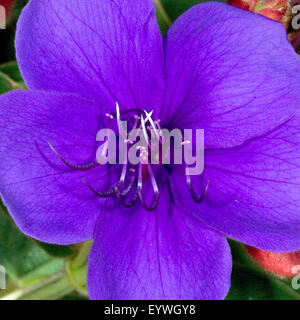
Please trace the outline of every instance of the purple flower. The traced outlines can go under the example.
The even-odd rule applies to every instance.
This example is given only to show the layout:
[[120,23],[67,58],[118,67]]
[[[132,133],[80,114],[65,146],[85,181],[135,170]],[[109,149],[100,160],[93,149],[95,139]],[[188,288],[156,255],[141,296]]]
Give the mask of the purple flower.
[[[264,17],[223,4],[213,2],[195,6],[184,14],[173,24],[165,38],[161,37],[155,16],[155,9],[151,0],[62,0],[31,0],[24,10],[19,21],[16,39],[17,59],[29,90],[12,92],[0,97],[0,188],[2,199],[20,229],[26,234],[42,241],[58,244],[69,244],[94,239],[89,261],[88,290],[91,299],[223,299],[230,288],[231,256],[226,236],[262,249],[276,251],[293,251],[300,248],[300,162],[299,151],[300,61],[287,40],[283,26]],[[120,106],[120,117],[132,123],[142,115],[143,110],[152,111],[153,127],[174,128],[205,129],[205,167],[203,175],[187,178],[184,165],[154,166],[152,172],[140,166],[125,167],[126,177],[122,180],[123,165],[98,165],[95,161],[97,148],[96,133],[109,124],[116,131],[116,101]]]

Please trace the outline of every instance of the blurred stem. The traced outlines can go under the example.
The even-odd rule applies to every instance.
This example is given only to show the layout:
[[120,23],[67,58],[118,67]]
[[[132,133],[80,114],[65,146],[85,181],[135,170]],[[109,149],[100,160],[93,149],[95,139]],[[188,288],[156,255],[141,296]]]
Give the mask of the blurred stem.
[[74,288],[81,294],[87,296],[87,288],[86,284],[87,278],[87,270],[88,260],[89,254],[91,249],[92,241],[88,241],[81,244],[77,254],[75,257],[66,264],[66,269],[68,277]]
[[1,78],[2,76],[9,84],[12,90],[21,90],[25,88],[23,87],[9,77],[7,75],[0,71]]
[[26,287],[16,289],[1,297],[0,300],[53,300],[58,299],[76,290],[83,295],[87,296],[86,280],[87,276],[87,266],[88,258],[92,243],[91,241],[80,244],[77,254],[69,261],[65,265],[65,269],[58,272],[32,285],[24,286]]
[[70,267],[73,269],[77,269],[81,267],[87,263],[88,258],[92,243],[92,241],[88,241],[81,244],[77,254],[70,262]]
[[65,271],[61,271],[57,273],[34,285],[19,289],[16,290],[2,297],[0,300],[53,300],[58,299],[74,291],[74,287],[67,277]]
[[165,22],[168,26],[169,27],[171,26],[172,22],[164,8],[160,0],[154,0],[154,2],[156,6],[156,8],[159,12],[161,16],[164,20]]

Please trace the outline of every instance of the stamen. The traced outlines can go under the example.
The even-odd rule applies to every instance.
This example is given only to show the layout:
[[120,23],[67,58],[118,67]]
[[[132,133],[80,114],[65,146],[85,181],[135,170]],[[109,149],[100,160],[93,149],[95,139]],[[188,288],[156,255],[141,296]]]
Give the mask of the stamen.
[[155,121],[155,123],[158,129],[160,135],[160,137],[162,133],[162,129],[160,125],[160,119],[159,119]]
[[117,121],[120,122],[120,110],[118,102],[116,102],[116,109]]
[[97,162],[100,164],[106,164],[107,160],[107,156],[109,143],[109,141],[107,138],[106,142],[101,145],[97,151],[96,155],[97,159]]
[[134,116],[135,121],[134,125],[132,129],[133,130],[137,128],[139,120],[140,120],[140,117],[137,115]]
[[121,187],[116,187],[115,190],[116,195],[122,206],[126,208],[130,208],[134,206],[136,203],[138,199],[138,194],[137,189],[133,195],[131,200],[126,202],[125,199],[125,198],[129,193],[132,189],[135,183],[136,178],[135,177],[135,171],[134,169],[130,169],[130,174],[132,175],[131,180],[127,188],[122,191],[121,193],[120,188]]
[[210,181],[208,180],[207,184],[206,185],[205,189],[202,194],[201,196],[196,195],[196,194],[193,188],[192,184],[191,177],[190,175],[186,175],[186,179],[189,191],[193,199],[196,203],[202,203],[204,200],[206,196],[208,189]]
[[97,196],[103,198],[107,198],[111,197],[116,193],[116,189],[118,185],[121,182],[118,182],[117,186],[114,187],[110,190],[106,192],[99,192],[94,189],[91,185],[87,183],[85,179],[81,177],[81,181],[82,180],[84,184],[86,184],[89,189]]
[[86,164],[74,164],[68,161],[59,153],[57,151],[49,141],[47,141],[48,144],[51,149],[60,160],[67,166],[72,169],[80,171],[86,171],[94,168],[98,166],[99,166],[99,164],[96,160]]
[[124,130],[121,123],[120,116],[120,111],[118,102],[116,102],[116,109],[117,123],[120,134],[124,140],[127,139],[127,134]]
[[[140,120],[142,121],[140,122],[144,121],[144,123],[145,124],[146,124],[148,120],[146,121],[145,121],[140,118],[143,116],[140,117],[136,115],[135,118],[135,122],[134,129],[138,128],[137,127],[138,121]],[[136,133],[135,138],[134,136],[134,141],[136,140],[140,133],[140,132],[143,128],[143,124],[142,123],[141,124],[139,128]]]
[[113,120],[114,119],[113,115],[112,115],[108,113],[105,114],[105,115],[108,119]]
[[[130,108],[132,109],[127,109],[123,111],[120,112],[121,115],[125,114],[134,113],[142,114],[143,112],[141,109],[137,108]],[[114,116],[117,116],[117,113],[113,113]]]
[[154,122],[151,117],[153,112],[152,110],[150,114],[146,111],[144,111],[147,117],[146,120],[148,119],[156,135],[159,140],[161,139],[160,135]]
[[143,116],[141,116],[141,123],[144,136],[147,143],[148,145],[149,143],[148,135],[146,130],[145,123]]
[[124,184],[126,178],[127,170],[127,164],[125,164],[122,166],[122,170],[120,180],[119,180],[122,185]]
[[[128,109],[121,113],[118,102],[116,102],[116,113],[111,114],[106,112],[105,116],[110,120],[117,119],[117,124],[120,134],[123,138],[125,143],[129,145],[133,144],[142,130],[147,146],[139,146],[138,149],[140,152],[140,161],[138,171],[138,177],[136,177],[136,171],[133,167],[129,170],[130,178],[126,179],[128,165],[125,157],[119,181],[106,192],[98,192],[88,183],[82,178],[82,180],[96,196],[103,198],[117,197],[121,205],[126,208],[130,208],[134,206],[139,199],[145,210],[150,211],[154,211],[158,207],[159,197],[159,189],[151,166],[149,162],[149,153],[153,151],[149,138],[150,133],[152,138],[152,129],[161,143],[162,141],[162,130],[160,124],[160,120],[153,121],[152,116],[153,110],[149,113],[144,109],[145,119],[143,113],[140,109]],[[83,171],[93,169],[101,164],[96,160],[86,164],[74,164],[68,161],[47,141],[51,149],[63,163],[71,169]],[[133,140],[127,139],[127,134],[124,129],[121,119],[121,114],[135,112],[133,130],[138,128],[136,136]],[[202,203],[206,196],[210,182],[208,181],[202,195],[197,195],[192,185],[192,180],[191,175],[186,174],[186,180],[189,192],[196,203]],[[148,178],[149,176],[153,190],[152,204],[148,205],[142,195],[143,187],[143,180]],[[105,157],[108,149],[108,141],[102,145],[101,156]],[[171,198],[173,198],[171,187],[169,180],[167,178],[167,182]],[[186,140],[181,143],[182,146],[191,144],[191,140]],[[150,125],[147,124],[149,120]]]
[[149,114],[148,112],[144,110],[145,115],[146,113],[145,124],[149,121],[151,125],[151,120],[153,122],[151,117],[153,113],[153,109]]
[[122,171],[120,179],[117,184],[108,191],[106,192],[99,192],[94,189],[91,185],[86,182],[84,178],[81,177],[81,179],[88,187],[93,193],[99,197],[104,198],[108,198],[113,196],[119,192],[119,190],[123,185],[125,181],[126,177],[127,165],[126,163],[122,168]]
[[131,180],[127,188],[122,191],[121,194],[122,197],[127,195],[132,189],[134,185],[136,179],[135,176],[135,169],[131,168],[129,171],[131,175]]
[[148,211],[153,211],[157,208],[159,199],[159,192],[157,184],[150,164],[147,165],[149,175],[151,179],[151,183],[153,188],[154,194],[151,206],[148,206],[145,202],[142,195],[142,188],[143,180],[142,171],[143,165],[144,164],[140,163],[139,168],[138,185],[137,192],[142,205],[143,205],[144,209]]
[[145,109],[144,111],[146,115],[146,121],[145,119],[146,123],[149,119],[149,122],[151,118],[154,110],[152,110],[149,114]]
[[128,208],[129,208],[133,207],[136,203],[138,199],[138,193],[136,190],[135,194],[134,194],[132,199],[128,202],[125,201],[123,195],[122,197],[122,193],[116,188],[116,194],[118,198],[118,199],[123,207]]

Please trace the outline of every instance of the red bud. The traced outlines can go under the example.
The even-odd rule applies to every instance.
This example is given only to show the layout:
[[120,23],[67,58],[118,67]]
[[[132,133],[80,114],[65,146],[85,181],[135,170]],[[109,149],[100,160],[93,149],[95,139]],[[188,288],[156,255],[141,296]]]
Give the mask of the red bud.
[[6,12],[6,16],[9,17],[10,13],[11,13],[12,5],[14,1],[15,0],[0,0],[0,5],[4,7]]
[[228,0],[228,3],[237,7],[256,13],[260,14],[269,18],[276,21],[283,23],[287,28],[289,24],[290,16],[290,7],[287,0]]
[[246,246],[248,252],[257,264],[264,269],[270,272],[279,276],[289,277],[295,275],[295,266],[300,266],[300,250],[295,252],[287,253],[279,253],[262,250],[257,249],[253,247]]

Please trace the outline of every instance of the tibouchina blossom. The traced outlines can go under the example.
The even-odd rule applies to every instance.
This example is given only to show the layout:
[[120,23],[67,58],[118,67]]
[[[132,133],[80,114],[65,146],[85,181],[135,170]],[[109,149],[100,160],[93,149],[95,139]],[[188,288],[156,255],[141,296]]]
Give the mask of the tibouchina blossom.
[[[0,186],[1,196],[15,222],[24,233],[41,241],[63,245],[94,239],[89,259],[88,288],[90,299],[223,299],[229,290],[232,261],[226,236],[264,250],[279,251],[294,251],[300,248],[300,158],[299,154],[300,134],[300,60],[287,40],[283,25],[263,17],[222,3],[210,2],[193,7],[176,20],[164,38],[160,34],[155,15],[155,8],[152,0],[62,0],[31,0],[25,8],[18,23],[16,39],[17,59],[29,90],[12,92],[0,97],[1,134],[0,139]],[[96,160],[96,152],[103,143],[95,140],[101,128],[110,128],[120,136],[119,121],[127,121],[129,128],[137,126],[146,136],[153,130],[158,133],[162,129],[204,129],[204,173],[188,177],[185,164],[112,164],[100,165]]]

